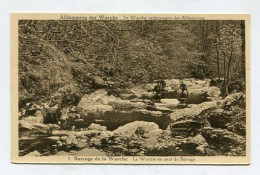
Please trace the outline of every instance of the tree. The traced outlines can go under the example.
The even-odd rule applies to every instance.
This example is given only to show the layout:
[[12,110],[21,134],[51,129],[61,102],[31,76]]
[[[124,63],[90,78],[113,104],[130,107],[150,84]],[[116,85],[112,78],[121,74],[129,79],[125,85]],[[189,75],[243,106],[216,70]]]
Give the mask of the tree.
[[[216,50],[217,65],[219,65],[219,61],[220,53],[219,55],[220,52],[223,60],[223,73],[224,81],[222,85],[222,92],[224,96],[228,95],[229,94],[230,84],[230,76],[232,69],[231,70],[232,64],[233,62],[240,57],[241,57],[241,46],[242,44],[241,29],[238,22],[230,21],[226,21],[228,22],[221,22],[221,25],[216,24],[216,31],[214,35],[214,39],[215,39],[214,45]],[[218,73],[219,71],[219,66],[218,68]]]

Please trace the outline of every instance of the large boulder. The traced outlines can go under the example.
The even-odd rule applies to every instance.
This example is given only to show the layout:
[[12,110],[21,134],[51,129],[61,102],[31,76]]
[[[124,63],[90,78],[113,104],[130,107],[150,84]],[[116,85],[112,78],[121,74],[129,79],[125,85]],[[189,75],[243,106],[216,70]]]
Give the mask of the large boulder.
[[[161,134],[163,132],[159,127],[158,125],[152,122],[136,121],[135,122],[129,123],[125,125],[120,127],[112,132],[114,132],[114,133],[122,136],[131,138],[133,144],[140,144],[144,147],[152,147],[158,142],[158,138]],[[143,138],[141,140],[137,139],[139,138]]]
[[108,105],[109,103],[117,100],[117,98],[113,96],[108,96],[106,91],[104,90],[98,90],[90,94],[85,94],[82,98],[77,107],[77,109],[79,112],[83,114],[96,112],[101,111],[99,112],[112,111],[113,109],[114,108],[110,105]]
[[173,121],[178,121],[184,119],[192,119],[194,118],[201,113],[206,110],[212,108],[216,107],[218,105],[217,103],[213,101],[208,101],[210,102],[205,102],[197,105],[193,105],[189,108],[185,108],[183,109],[177,110],[170,114],[170,119]]
[[200,130],[202,126],[202,123],[196,121],[190,120],[186,120],[182,121],[176,122],[170,124],[167,129],[168,130],[170,130],[173,137],[178,136],[184,137],[193,136],[199,133]]
[[89,130],[93,130],[106,131],[107,127],[106,126],[102,126],[98,124],[93,123],[89,126],[88,127]]
[[140,97],[138,94],[134,94],[136,93],[132,91],[127,89],[123,89],[117,88],[119,89],[114,89],[109,92],[112,94],[116,94],[114,95],[124,100],[129,100],[136,99]]
[[207,143],[205,138],[200,134],[198,134],[190,140],[192,141],[190,142],[197,144],[198,146],[197,145],[196,150],[201,151],[199,152],[205,153],[205,149],[208,145],[208,143]]
[[245,95],[241,92],[233,94],[232,94],[226,97],[223,101],[223,109],[228,110],[234,110],[235,107],[244,108],[245,108]]
[[19,130],[21,131],[25,131],[36,132],[43,133],[47,134],[46,133],[50,132],[50,127],[44,124],[40,123],[33,122],[29,122],[25,120],[20,120],[19,123]]
[[222,108],[218,108],[216,109],[215,109],[207,113],[207,119],[212,127],[219,128],[227,128],[227,126],[226,125],[232,121],[232,116],[228,115]]
[[112,105],[113,108],[117,110],[122,110],[127,111],[135,109],[143,109],[147,107],[147,105],[143,102],[132,102],[129,100],[118,100],[116,101],[112,101],[108,104]]
[[231,122],[228,123],[224,126],[226,126],[228,130],[240,135],[245,136],[246,136],[246,115],[245,111],[242,111],[235,115],[233,115]]
[[163,103],[154,103],[154,109],[159,111],[166,112],[172,112],[172,109],[170,107]]
[[98,76],[94,76],[92,82],[92,86],[94,89],[105,88],[107,85],[105,81],[100,77]]
[[120,127],[112,132],[116,133],[115,134],[127,135],[130,136],[134,134],[141,135],[145,137],[147,137],[151,136],[151,133],[154,133],[156,131],[161,131],[156,123],[152,122],[138,121],[134,121],[136,122],[129,123],[125,125]]
[[201,133],[206,140],[208,144],[213,146],[217,149],[221,151],[224,155],[242,156],[246,154],[246,138],[242,136],[236,134],[227,130],[222,129],[218,129],[209,127],[205,128],[204,128],[202,133]]
[[170,108],[175,107],[180,103],[180,101],[176,99],[170,99],[167,98],[159,100],[162,101],[160,102],[166,105],[166,107]]

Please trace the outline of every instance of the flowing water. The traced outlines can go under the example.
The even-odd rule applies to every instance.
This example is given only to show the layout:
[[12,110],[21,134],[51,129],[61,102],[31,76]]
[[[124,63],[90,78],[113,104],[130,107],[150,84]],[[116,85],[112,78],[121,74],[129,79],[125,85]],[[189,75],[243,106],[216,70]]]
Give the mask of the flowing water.
[[[83,118],[83,121],[68,121],[66,129],[70,129],[73,126],[75,126],[75,129],[86,128],[92,123],[96,123],[107,127],[107,130],[113,131],[119,127],[131,122],[138,121],[154,122],[154,123],[158,124],[159,128],[165,130],[171,122],[169,115],[169,111],[168,113],[164,111],[162,116],[158,117],[153,116],[149,114],[144,114],[140,112],[131,111],[127,112],[119,111],[110,111],[106,112],[101,112],[93,113],[89,114]],[[35,137],[28,139],[20,139],[19,145],[21,150],[20,155],[24,155],[35,150],[39,151],[41,154],[46,155],[54,154],[52,145],[56,142],[48,139],[48,135],[44,136]],[[188,104],[198,104],[209,100],[205,94],[182,94],[174,91],[174,92],[165,93],[159,98],[169,98],[178,99],[181,103],[173,110],[178,110],[178,109],[187,107]],[[182,154],[186,155],[188,153],[176,153],[169,150],[173,154]],[[155,99],[151,102],[160,102],[160,99]],[[156,155],[156,151],[148,154]],[[169,152],[166,151],[165,154],[169,156]],[[161,151],[158,155],[162,155]]]

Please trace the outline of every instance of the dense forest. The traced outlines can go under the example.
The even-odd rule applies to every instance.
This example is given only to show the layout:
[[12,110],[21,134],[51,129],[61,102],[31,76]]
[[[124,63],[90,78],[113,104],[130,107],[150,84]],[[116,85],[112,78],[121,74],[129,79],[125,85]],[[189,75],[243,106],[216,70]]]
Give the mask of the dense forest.
[[217,80],[221,85],[221,89],[224,96],[233,91],[243,91],[245,86],[245,30],[244,21],[81,21],[74,20],[70,21],[26,20],[20,20],[19,25],[19,81],[20,95],[21,99],[39,98],[69,84],[80,84],[84,90],[94,88],[88,83],[94,80],[99,81],[110,81],[115,82],[123,86],[129,86],[144,82],[150,82],[157,79],[194,77],[199,79],[210,78]]

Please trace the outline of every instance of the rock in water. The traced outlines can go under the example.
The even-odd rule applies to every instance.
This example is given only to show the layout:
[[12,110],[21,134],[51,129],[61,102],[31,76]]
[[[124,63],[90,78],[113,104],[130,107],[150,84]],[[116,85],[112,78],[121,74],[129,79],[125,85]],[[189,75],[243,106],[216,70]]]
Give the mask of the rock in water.
[[93,130],[106,131],[107,129],[107,127],[106,126],[102,126],[98,124],[92,123],[88,128],[89,130]]
[[172,110],[170,108],[166,107],[166,104],[160,103],[154,103],[155,110],[161,111],[164,112],[172,112]]
[[131,135],[135,133],[137,129],[138,128],[142,128],[144,131],[144,133],[148,133],[159,129],[159,127],[156,123],[152,122],[136,121],[135,122],[129,123],[123,126],[122,126],[112,132],[119,134],[130,135]]
[[159,100],[162,101],[160,102],[166,105],[166,107],[172,107],[176,106],[180,103],[179,100],[175,99],[168,99],[167,98]]

